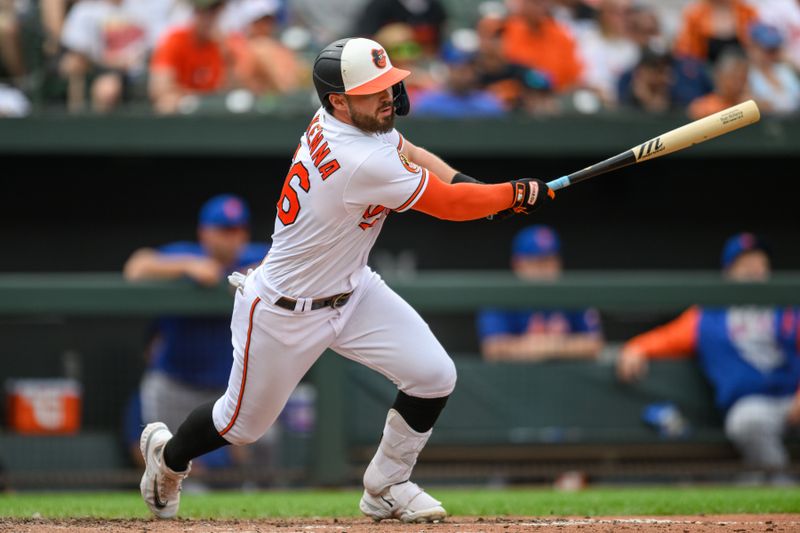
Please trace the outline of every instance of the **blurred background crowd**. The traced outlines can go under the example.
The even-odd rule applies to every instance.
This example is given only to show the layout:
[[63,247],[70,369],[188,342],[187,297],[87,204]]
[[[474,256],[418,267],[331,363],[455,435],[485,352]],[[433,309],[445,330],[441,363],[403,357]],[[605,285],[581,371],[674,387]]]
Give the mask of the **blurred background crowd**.
[[310,0],[0,0],[0,116],[23,116],[34,113],[283,113],[305,113],[318,105],[311,86],[310,64],[318,51],[332,40],[348,36],[370,36],[385,46],[395,65],[413,71],[408,83],[416,114],[453,117],[496,116],[512,113],[539,115],[633,111],[649,113],[684,112],[695,119],[753,97],[765,113],[785,115],[796,112],[800,103],[800,0],[353,0],[322,2]]

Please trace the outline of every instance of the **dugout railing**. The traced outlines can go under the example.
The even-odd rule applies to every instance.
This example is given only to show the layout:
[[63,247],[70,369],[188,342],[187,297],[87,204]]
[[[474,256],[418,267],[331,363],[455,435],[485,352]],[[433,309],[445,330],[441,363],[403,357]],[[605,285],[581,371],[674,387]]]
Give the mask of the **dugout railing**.
[[[710,476],[735,470],[736,454],[724,437],[708,388],[691,361],[659,363],[646,381],[633,387],[619,385],[613,378],[613,347],[597,362],[556,361],[542,364],[489,364],[474,355],[456,356],[460,382],[422,459],[418,471],[426,479],[465,481],[492,479],[514,480],[548,479],[565,470],[577,468],[596,476],[611,478],[622,475],[646,478],[672,473]],[[730,283],[711,272],[589,272],[568,274],[557,282],[523,283],[506,272],[424,272],[408,278],[387,279],[390,285],[424,315],[439,313],[472,313],[482,306],[574,308],[597,307],[601,312],[648,313],[676,313],[690,305],[796,305],[800,299],[800,273],[778,273],[767,284]],[[47,320],[67,329],[76,322],[83,328],[112,321],[108,336],[126,328],[113,321],[131,318],[142,319],[164,314],[227,316],[233,304],[229,287],[202,289],[187,282],[161,282],[125,283],[118,274],[89,273],[81,274],[0,274],[0,314],[5,347],[1,362],[3,378],[16,377],[20,357],[29,360],[24,374],[35,375],[37,352],[25,353],[26,343],[14,338],[31,334],[26,319]],[[326,353],[308,375],[316,390],[316,429],[308,441],[289,443],[306,449],[300,461],[280,475],[293,482],[326,485],[356,482],[378,440],[382,419],[393,395],[392,385],[368,370]],[[107,428],[87,426],[74,436],[19,436],[5,428],[0,435],[0,460],[5,465],[5,481],[14,486],[107,485],[131,484],[138,474],[114,458],[108,447],[116,445]],[[650,402],[674,400],[691,423],[691,432],[682,439],[666,439],[640,421],[641,408]],[[111,353],[103,358],[104,371],[82,373],[87,384],[126,366]],[[105,398],[87,394],[84,409],[91,414]]]

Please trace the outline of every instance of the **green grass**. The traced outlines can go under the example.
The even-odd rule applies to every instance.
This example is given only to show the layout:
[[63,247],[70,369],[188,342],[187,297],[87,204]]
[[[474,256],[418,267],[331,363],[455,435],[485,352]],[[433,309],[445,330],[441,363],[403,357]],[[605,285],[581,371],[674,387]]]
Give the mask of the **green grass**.
[[[543,489],[433,489],[430,493],[443,501],[450,514],[456,516],[495,516],[499,515],[546,516],[650,515],[756,513],[800,513],[800,489],[746,488],[638,488],[597,488],[574,493],[566,493]],[[186,518],[214,518],[335,517],[359,516],[357,505],[361,493],[353,490],[311,491],[220,492],[183,495],[180,516]],[[45,518],[94,517],[101,518],[144,518],[149,516],[137,492],[80,493],[19,493],[0,496],[0,516],[24,518],[38,514]]]

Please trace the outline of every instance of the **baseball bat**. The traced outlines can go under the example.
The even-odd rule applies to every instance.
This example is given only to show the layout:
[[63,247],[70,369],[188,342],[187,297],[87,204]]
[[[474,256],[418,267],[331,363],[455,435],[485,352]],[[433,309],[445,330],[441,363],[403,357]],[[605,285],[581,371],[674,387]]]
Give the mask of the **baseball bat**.
[[752,99],[742,103],[667,132],[608,159],[568,175],[558,178],[547,183],[551,190],[558,190],[605,173],[672,153],[760,121],[760,113],[756,104]]

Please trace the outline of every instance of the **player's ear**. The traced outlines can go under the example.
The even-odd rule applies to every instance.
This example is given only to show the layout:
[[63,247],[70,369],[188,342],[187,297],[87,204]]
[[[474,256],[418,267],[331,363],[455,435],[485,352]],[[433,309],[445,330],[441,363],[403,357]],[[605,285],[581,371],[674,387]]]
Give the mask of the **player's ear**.
[[337,110],[346,112],[347,110],[346,95],[339,93],[332,93],[328,95],[329,101],[334,110]]

